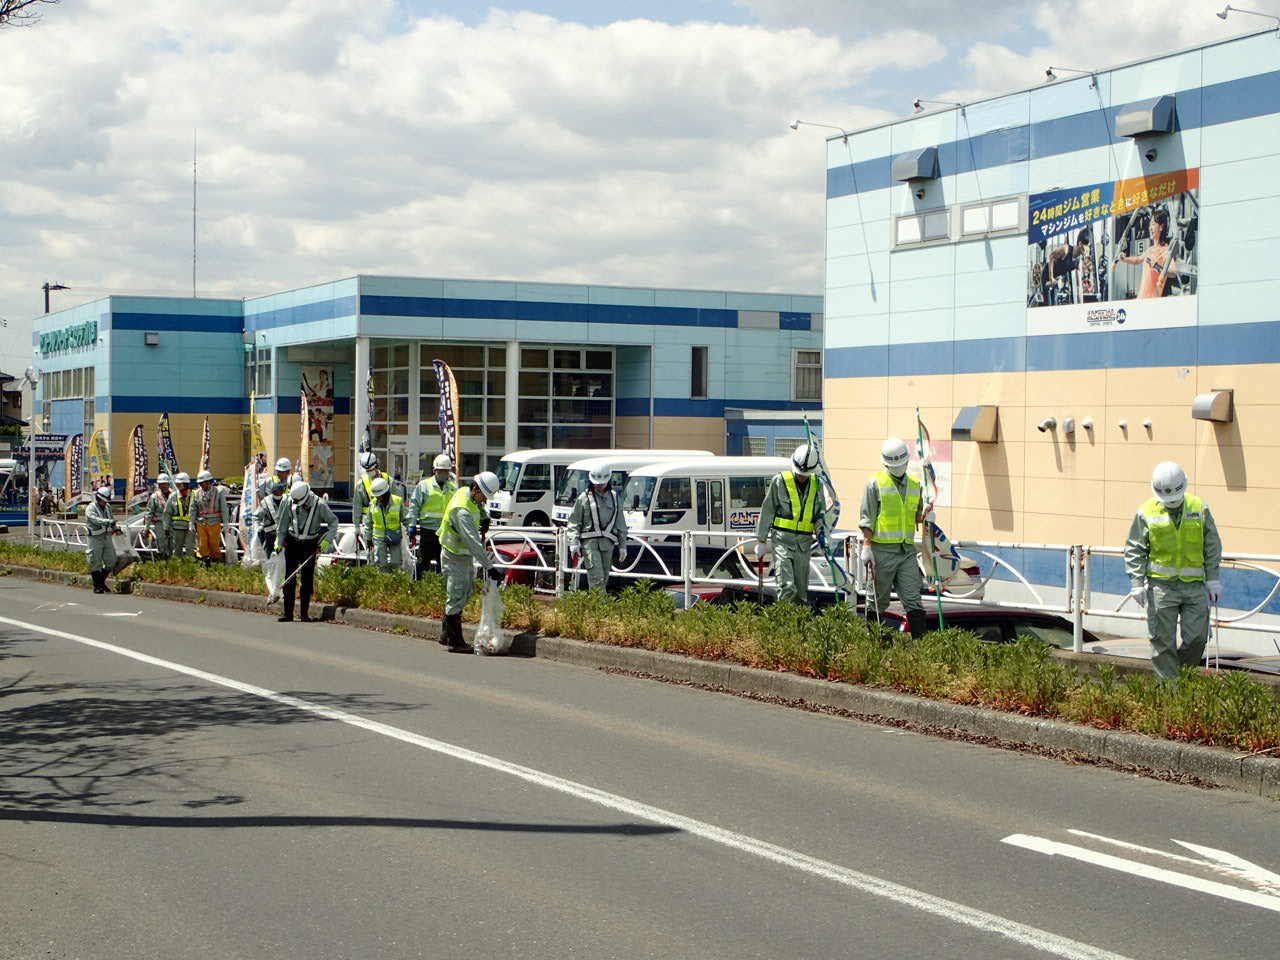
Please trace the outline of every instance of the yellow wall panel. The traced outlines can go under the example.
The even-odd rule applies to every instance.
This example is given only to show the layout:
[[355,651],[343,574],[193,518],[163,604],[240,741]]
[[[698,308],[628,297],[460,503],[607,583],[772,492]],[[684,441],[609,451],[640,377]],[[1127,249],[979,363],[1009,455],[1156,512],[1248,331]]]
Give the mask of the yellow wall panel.
[[888,404],[891,407],[898,406],[935,406],[950,407],[953,403],[953,375],[931,375],[927,376],[895,377],[889,379]]
[[872,408],[854,407],[836,408],[828,404],[824,411],[823,430],[824,437],[840,440],[853,441],[878,438],[883,440],[885,433],[886,416],[884,408]]
[[882,408],[887,406],[889,377],[856,377],[850,378],[827,379],[824,383],[824,406],[840,408]]
[[951,508],[945,514],[944,523],[950,537],[959,540],[1013,542],[1022,540],[1022,524],[1025,514],[1020,511],[985,510],[974,508]]
[[1155,368],[1125,368],[1106,371],[1105,403],[1110,406],[1142,406],[1156,397],[1164,405],[1184,405],[1189,412],[1192,400],[1198,391],[1196,369],[1185,367],[1159,367]]
[[725,455],[725,422],[722,418],[704,417],[656,417],[654,424],[654,448],[693,449],[705,450],[717,455]]
[[1277,384],[1280,380],[1280,364],[1254,364],[1250,365],[1206,365],[1196,369],[1197,392],[1207,392],[1213,389],[1234,389],[1236,404],[1255,402],[1274,402],[1277,394]]
[[1025,484],[1022,478],[992,475],[953,474],[951,480],[951,504],[953,508],[1003,511],[1023,509]]
[[1100,517],[1085,517],[1043,512],[1027,512],[1025,516],[1022,536],[1023,542],[1062,545],[1069,545],[1078,543],[1095,544],[1100,543],[1103,524]]
[[1019,442],[990,443],[956,442],[952,444],[952,472],[974,474],[986,474],[998,476],[1021,476],[1024,471],[1025,443]]
[[1025,405],[1027,394],[1027,373],[958,374],[953,376],[953,402],[956,407],[983,405],[996,405],[1001,407],[1001,417],[1004,413],[1003,407],[1021,407]]

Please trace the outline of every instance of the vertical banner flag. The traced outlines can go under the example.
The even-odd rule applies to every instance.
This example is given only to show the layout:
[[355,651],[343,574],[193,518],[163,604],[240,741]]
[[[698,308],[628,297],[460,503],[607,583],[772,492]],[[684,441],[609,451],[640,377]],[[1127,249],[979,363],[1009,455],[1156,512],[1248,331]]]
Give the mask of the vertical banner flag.
[[433,362],[438,382],[440,395],[439,402],[439,429],[441,438],[442,452],[449,457],[454,466],[455,474],[460,474],[461,470],[458,456],[456,411],[458,403],[458,392],[455,378],[450,367],[444,361],[437,359]]
[[109,452],[103,431],[99,429],[92,434],[90,442],[90,450],[89,469],[92,485],[96,488],[100,483],[104,483],[111,478],[111,466]]
[[169,421],[169,416],[166,412],[161,415],[157,428],[157,435],[158,465],[160,472],[167,473],[171,478],[179,472],[173,445]]
[[300,453],[298,463],[298,471],[306,482],[310,483],[310,422],[308,398],[306,390],[304,386],[300,392]]
[[360,453],[372,451],[372,436],[371,425],[373,420],[375,407],[374,400],[375,396],[373,371],[371,366],[366,381],[366,426],[360,441],[359,448]]
[[68,504],[82,493],[83,457],[83,433],[73,436],[69,439],[64,456],[66,489],[65,499]]
[[256,415],[256,395],[251,392],[250,409],[250,457],[253,461],[260,457],[265,459],[266,453],[265,443],[261,426]]
[[924,545],[928,551],[930,563],[924,572],[932,574],[939,619],[939,629],[946,629],[942,606],[942,595],[945,583],[954,574],[959,562],[959,558],[949,540],[930,516],[938,499],[938,487],[937,476],[932,463],[931,439],[917,408],[917,450],[922,466],[922,492],[924,503]]
[[841,509],[839,499],[820,444],[814,436],[805,415],[806,442],[819,453],[818,469],[816,475],[820,483],[822,509],[817,517],[816,539],[827,561],[832,583],[838,599],[847,603],[851,587],[852,579],[837,558],[837,548],[831,536],[837,527]]
[[202,447],[200,466],[200,470],[211,470],[211,429],[208,414],[204,420]]
[[131,512],[135,508],[144,505],[149,495],[148,479],[149,469],[149,457],[145,441],[143,424],[137,424],[131,433],[130,444],[130,470],[129,481],[126,493],[126,509]]

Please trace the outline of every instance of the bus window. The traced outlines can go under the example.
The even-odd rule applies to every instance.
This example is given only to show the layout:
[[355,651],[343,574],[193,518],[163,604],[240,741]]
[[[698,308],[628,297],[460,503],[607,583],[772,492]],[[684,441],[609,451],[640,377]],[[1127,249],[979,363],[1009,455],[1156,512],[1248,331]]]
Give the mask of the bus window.
[[711,481],[710,486],[710,519],[713,526],[724,525],[723,485],[722,481]]
[[734,510],[755,509],[761,508],[768,491],[770,481],[769,477],[739,477],[729,479],[729,489],[730,509]]
[[653,520],[654,525],[679,522],[685,512],[692,508],[691,484],[688,478],[668,478],[661,479],[654,501]]
[[623,509],[647,512],[651,501],[656,484],[656,480],[652,477],[637,476],[629,478],[625,487],[622,492]]
[[516,498],[518,502],[533,502],[539,500],[546,493],[552,489],[552,469],[550,464],[544,463],[528,463],[524,467],[520,480],[519,489]]

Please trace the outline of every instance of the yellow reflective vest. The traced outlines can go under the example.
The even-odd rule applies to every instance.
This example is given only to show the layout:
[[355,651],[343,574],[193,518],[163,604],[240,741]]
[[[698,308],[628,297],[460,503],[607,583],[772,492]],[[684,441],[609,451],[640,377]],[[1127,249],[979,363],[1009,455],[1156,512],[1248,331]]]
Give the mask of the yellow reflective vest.
[[1155,578],[1201,581],[1205,580],[1204,563],[1204,543],[1205,529],[1203,500],[1188,493],[1184,501],[1181,523],[1175,525],[1167,509],[1155,496],[1140,507],[1148,525],[1149,537],[1148,576]]
[[775,515],[772,525],[776,528],[795,532],[812,533],[815,528],[815,515],[817,502],[818,480],[814,477],[810,477],[806,494],[802,502],[793,471],[785,471],[780,474],[790,499],[791,511],[790,519]]
[[914,541],[915,523],[921,500],[921,482],[909,473],[906,478],[907,489],[905,498],[900,495],[894,479],[886,470],[874,475],[879,495],[879,511],[875,520],[872,539],[876,543],[901,543]]
[[385,508],[377,499],[370,504],[370,514],[373,533],[375,539],[385,539],[388,530],[398,532],[402,525],[402,508],[403,500],[399,495],[391,494],[389,504]]
[[455,528],[452,517],[455,509],[464,508],[474,515],[478,531],[482,516],[481,507],[471,498],[472,488],[463,486],[459,488],[453,495],[446,508],[444,518],[439,531],[439,541],[442,548],[455,555],[466,555],[470,553],[465,540]]

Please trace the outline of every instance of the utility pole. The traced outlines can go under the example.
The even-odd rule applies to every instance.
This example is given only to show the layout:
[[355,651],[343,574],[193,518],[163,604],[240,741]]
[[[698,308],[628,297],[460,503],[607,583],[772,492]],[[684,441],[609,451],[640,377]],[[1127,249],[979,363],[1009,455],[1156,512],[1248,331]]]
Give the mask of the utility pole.
[[47,314],[50,312],[50,291],[55,290],[65,290],[69,288],[59,283],[53,283],[45,282],[42,288],[44,292],[44,313]]

